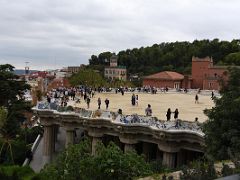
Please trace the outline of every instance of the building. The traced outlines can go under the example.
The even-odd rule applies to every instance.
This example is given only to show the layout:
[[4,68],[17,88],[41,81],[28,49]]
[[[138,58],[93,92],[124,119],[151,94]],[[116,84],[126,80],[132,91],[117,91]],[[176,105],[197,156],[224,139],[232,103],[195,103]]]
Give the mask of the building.
[[219,90],[220,88],[219,80],[222,79],[226,81],[228,72],[227,71],[227,67],[225,66],[214,66],[213,63],[213,59],[209,57],[201,58],[196,57],[192,57],[192,79],[193,81],[192,88],[196,88],[212,90]]
[[228,77],[228,73],[227,66],[214,66],[213,63],[213,59],[209,57],[201,58],[196,57],[192,57],[192,74],[191,76],[187,75],[183,75],[176,72],[166,71],[160,72],[143,78],[143,86],[162,87],[177,88],[175,89],[184,88],[188,88],[210,90],[219,90],[220,88],[220,84],[219,82],[222,78],[222,80],[227,81]]
[[67,72],[71,74],[76,73],[83,69],[83,68],[86,66],[82,64],[79,66],[68,66],[67,68]]
[[118,66],[118,62],[117,57],[115,54],[110,58],[110,66],[106,67],[105,68],[104,73],[104,77],[110,80],[114,80],[116,79],[126,81],[127,79],[127,70],[125,66]]
[[174,88],[178,89],[181,88],[189,88],[190,85],[191,87],[191,82],[188,77],[176,72],[168,71],[165,71],[161,72],[144,77],[143,82],[143,86],[149,86],[161,88],[163,87]]

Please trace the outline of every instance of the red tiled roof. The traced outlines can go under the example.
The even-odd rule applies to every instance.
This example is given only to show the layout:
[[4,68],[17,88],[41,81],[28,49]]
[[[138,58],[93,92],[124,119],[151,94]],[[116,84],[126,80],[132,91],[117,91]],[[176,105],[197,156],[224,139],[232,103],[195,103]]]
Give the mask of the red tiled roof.
[[155,79],[170,80],[183,80],[184,78],[185,77],[181,74],[176,72],[168,71],[165,71],[161,72],[147,76],[143,79]]

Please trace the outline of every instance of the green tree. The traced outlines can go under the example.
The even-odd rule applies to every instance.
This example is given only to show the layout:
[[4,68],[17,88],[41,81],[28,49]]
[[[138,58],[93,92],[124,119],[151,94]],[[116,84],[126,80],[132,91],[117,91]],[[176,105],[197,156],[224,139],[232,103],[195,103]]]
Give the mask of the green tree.
[[231,53],[225,57],[225,64],[236,65],[238,65],[239,67],[240,63],[240,52],[235,52],[237,53]]
[[97,147],[97,155],[92,157],[91,152],[91,146],[90,141],[86,140],[79,144],[69,147],[66,151],[59,155],[56,161],[52,164],[47,165],[41,172],[40,175],[41,179],[57,180],[66,179],[70,180],[74,179],[85,180],[103,180],[101,179],[110,180],[114,179],[123,180],[131,179],[135,177],[151,174],[150,165],[145,162],[143,157],[138,155],[134,152],[123,153],[121,149],[117,147],[114,143],[110,143],[107,147],[100,143]]
[[234,68],[229,69],[230,76],[227,84],[223,84],[221,92],[221,98],[214,100],[216,106],[211,109],[205,111],[206,115],[208,116],[209,120],[205,122],[203,128],[205,135],[206,148],[207,154],[216,159],[222,160],[223,159],[229,159],[229,152],[236,154],[240,154],[240,120],[239,122],[240,113],[239,109],[240,105],[240,69]]
[[20,101],[24,98],[23,95],[25,90],[30,89],[30,86],[28,85],[23,81],[19,80],[18,76],[13,73],[14,68],[12,65],[8,64],[3,64],[5,65],[0,65],[0,106],[3,106],[8,107],[15,103],[15,102]]
[[[167,43],[155,44],[150,47],[143,47],[124,50],[118,53],[118,61],[119,65],[126,66],[129,74],[134,74],[139,73],[140,76],[148,75],[154,73],[161,71],[168,70],[176,71],[182,73],[191,73],[191,60],[192,56],[203,57],[209,56],[214,58],[214,63],[218,64],[220,63],[228,65],[234,64],[239,66],[239,60],[229,54],[239,53],[240,49],[240,40],[236,39],[231,41],[221,41],[217,39],[210,40],[206,39],[203,40],[195,40],[192,42],[182,41],[184,42],[173,42]],[[102,52],[98,56],[92,55],[89,61],[90,67],[94,69],[100,70],[102,73],[104,66],[108,64],[109,57],[113,54],[109,52]],[[230,57],[226,57],[229,55]]]
[[101,86],[105,84],[105,82],[101,75],[93,70],[89,69],[85,69],[85,70],[80,71],[77,73],[72,75],[69,79],[71,85],[75,86],[79,85],[83,85],[94,88],[100,86]]
[[21,132],[20,124],[22,120],[23,122],[24,117],[23,112],[30,109],[30,105],[24,101],[24,91],[30,88],[25,82],[18,79],[18,77],[13,72],[14,67],[8,64],[0,65],[0,112],[0,153],[1,163],[12,163],[16,162],[21,164],[25,156],[26,144],[22,141],[15,137]]

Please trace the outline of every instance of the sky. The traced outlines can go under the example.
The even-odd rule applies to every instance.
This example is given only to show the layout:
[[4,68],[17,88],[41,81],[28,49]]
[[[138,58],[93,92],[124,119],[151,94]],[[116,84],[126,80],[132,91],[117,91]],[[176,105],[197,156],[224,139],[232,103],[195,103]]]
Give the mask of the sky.
[[218,38],[222,40],[240,39],[240,0],[0,0],[0,64],[10,63],[18,69],[24,68],[27,61],[31,69],[45,70],[46,69],[55,69],[70,66],[77,66],[81,64],[88,64],[88,60],[93,54],[97,55],[102,52],[108,51],[117,53],[122,50],[150,46],[156,43],[182,41],[192,41],[196,39],[211,39]]

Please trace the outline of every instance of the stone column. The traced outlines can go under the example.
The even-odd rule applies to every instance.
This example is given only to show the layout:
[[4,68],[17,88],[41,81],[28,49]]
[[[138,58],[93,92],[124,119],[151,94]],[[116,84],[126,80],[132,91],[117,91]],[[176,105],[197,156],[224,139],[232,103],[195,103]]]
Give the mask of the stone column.
[[73,128],[66,128],[66,136],[65,147],[66,149],[69,145],[73,145],[74,143],[75,129]]
[[92,155],[96,155],[96,145],[100,142],[102,141],[101,137],[92,137]]
[[124,152],[131,151],[135,151],[135,144],[126,144],[125,142],[124,147]]
[[57,138],[59,130],[59,126],[58,125],[54,125],[54,139],[56,143],[58,139]]
[[102,130],[93,129],[89,129],[88,132],[88,136],[92,137],[92,155],[96,155],[96,146],[98,142],[102,142],[102,138],[103,134],[101,131]]
[[180,145],[178,143],[174,142],[164,142],[164,141],[158,144],[158,149],[162,151],[163,151],[163,159],[162,164],[170,168],[175,168],[176,166],[176,155],[178,151],[179,153],[180,149]]
[[43,142],[43,160],[44,164],[49,163],[51,162],[53,153],[54,151],[55,142],[54,141],[53,130],[53,126],[49,125],[45,125],[44,127]]
[[175,163],[176,153],[167,152],[163,152],[163,163],[162,161],[163,165],[164,165],[170,168],[174,168],[175,167]]
[[119,138],[122,143],[124,143],[124,152],[131,151],[135,151],[135,143],[136,145],[138,141],[136,140],[135,139],[133,136],[125,135],[120,137]]
[[184,153],[181,149],[177,154],[177,166],[179,167],[183,165],[184,163],[184,158],[185,160],[184,155]]

